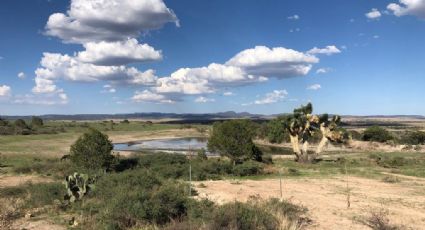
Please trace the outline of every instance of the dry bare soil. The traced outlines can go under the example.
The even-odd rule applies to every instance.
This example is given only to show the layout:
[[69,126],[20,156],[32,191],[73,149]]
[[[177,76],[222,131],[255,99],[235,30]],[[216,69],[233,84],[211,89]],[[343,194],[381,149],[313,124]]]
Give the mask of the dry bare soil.
[[[356,177],[337,177],[324,179],[283,179],[283,198],[308,208],[310,217],[314,222],[306,229],[369,229],[361,221],[368,217],[372,211],[388,210],[391,223],[399,225],[406,229],[425,229],[425,179],[413,177],[402,177],[400,182],[391,184],[376,180]],[[221,204],[234,201],[245,201],[251,196],[258,196],[262,198],[275,197],[280,197],[280,184],[279,179],[268,179],[264,180],[246,180],[236,181],[232,180],[197,182],[196,187],[200,197],[206,197]],[[350,195],[350,208],[347,208],[347,190]],[[202,182],[204,186],[199,186]]]

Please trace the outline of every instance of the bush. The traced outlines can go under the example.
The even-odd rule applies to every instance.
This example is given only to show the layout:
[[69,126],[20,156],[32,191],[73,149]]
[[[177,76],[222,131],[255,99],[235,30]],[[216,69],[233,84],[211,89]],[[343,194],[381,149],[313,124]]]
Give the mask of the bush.
[[278,229],[279,222],[274,216],[269,213],[254,206],[249,204],[238,202],[234,202],[236,203],[225,204],[219,207],[213,214],[213,215],[210,227],[211,230],[234,229],[254,230],[259,229],[271,230]]
[[267,138],[269,142],[274,143],[281,143],[284,141],[288,142],[289,138],[289,136],[282,122],[282,118],[275,118],[268,122],[267,127]]
[[232,166],[229,161],[225,161],[218,159],[207,159],[209,160],[204,160],[200,161],[198,160],[192,161],[192,179],[197,180],[217,179],[221,179],[222,176],[228,175],[232,173]]
[[113,146],[111,142],[108,138],[108,136],[94,129],[90,129],[87,133],[83,134],[71,147],[70,154],[70,159],[76,166],[86,170],[110,169],[114,159],[111,153]]
[[229,120],[227,121],[214,123],[212,133],[208,141],[208,147],[209,151],[218,153],[221,155],[229,157],[234,163],[250,159],[260,160],[262,154],[260,150],[256,147],[252,140],[255,135],[254,129],[252,123],[248,120]]
[[417,145],[421,144],[425,144],[425,132],[419,131],[415,131],[413,132],[409,132],[406,134],[401,138],[401,142],[405,144]]
[[239,164],[234,167],[234,175],[239,176],[244,176],[257,175],[262,173],[264,168],[262,164],[257,162],[251,161],[246,161],[245,163]]
[[396,230],[401,229],[399,226],[391,224],[389,219],[388,216],[388,211],[386,210],[381,209],[379,210],[374,210],[370,212],[370,216],[368,217],[364,220],[362,222],[369,227],[374,230]]
[[349,131],[348,132],[350,136],[351,136],[353,140],[362,140],[362,134],[359,132],[355,130],[351,130]]
[[39,117],[37,117],[33,116],[32,118],[31,125],[34,129],[34,127],[39,127],[43,126],[43,120]]
[[370,154],[369,157],[370,158],[374,160],[379,166],[387,168],[395,168],[403,166],[410,163],[409,160],[401,156],[387,156],[384,154]]
[[156,154],[152,154],[141,156],[138,160],[138,167],[144,168],[150,171],[156,172],[161,176],[165,178],[173,178],[171,179],[183,178],[187,179],[189,175],[189,162],[186,156],[182,155],[174,154],[158,153]]
[[2,188],[0,192],[1,197],[12,197],[14,198],[25,197],[25,201],[24,203],[25,207],[29,208],[42,207],[46,205],[53,205],[55,200],[61,200],[65,194],[65,190],[64,186],[60,183],[38,183],[37,184],[27,183],[23,185],[14,187]]
[[85,201],[84,208],[90,210],[97,210],[100,214],[95,221],[99,223],[96,228],[101,229],[127,229],[140,227],[153,224],[161,226],[167,224],[173,219],[182,219],[187,213],[187,208],[189,205],[189,199],[187,196],[187,185],[173,181],[164,181],[151,172],[143,169],[138,169],[116,174],[107,174],[100,178],[96,184],[96,189],[88,197]]
[[393,139],[392,135],[385,129],[381,127],[377,126],[372,126],[368,128],[363,132],[362,140],[363,139],[364,141],[368,141],[385,142]]
[[206,150],[203,148],[197,151],[197,159],[202,160],[207,160],[208,158],[206,154]]

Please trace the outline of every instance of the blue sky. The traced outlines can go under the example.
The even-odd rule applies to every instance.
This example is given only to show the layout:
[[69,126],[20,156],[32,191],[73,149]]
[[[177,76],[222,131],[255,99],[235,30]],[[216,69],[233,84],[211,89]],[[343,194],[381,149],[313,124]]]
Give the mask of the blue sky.
[[312,101],[317,113],[331,113],[361,115],[425,114],[423,86],[425,82],[425,45],[425,0],[390,0],[386,1],[352,0],[321,0],[317,1],[299,0],[272,0],[266,1],[244,0],[218,0],[210,1],[188,0],[171,1],[153,0],[49,0],[3,0],[0,4],[0,115],[154,112],[201,113],[233,110],[267,114],[287,112],[300,105]]

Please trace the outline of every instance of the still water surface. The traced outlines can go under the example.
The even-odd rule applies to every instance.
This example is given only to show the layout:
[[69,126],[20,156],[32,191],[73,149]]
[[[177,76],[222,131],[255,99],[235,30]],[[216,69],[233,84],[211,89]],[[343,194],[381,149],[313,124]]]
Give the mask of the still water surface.
[[186,138],[172,138],[164,139],[148,140],[114,144],[114,150],[121,151],[139,151],[148,150],[153,151],[176,152],[181,152],[183,153],[189,150],[198,150],[204,148],[206,149],[207,142],[207,138],[197,138],[190,137]]

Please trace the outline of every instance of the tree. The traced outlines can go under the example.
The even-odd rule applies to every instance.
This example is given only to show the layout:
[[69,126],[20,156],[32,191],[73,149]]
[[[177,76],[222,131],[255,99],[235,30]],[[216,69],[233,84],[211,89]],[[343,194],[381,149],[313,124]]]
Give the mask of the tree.
[[[330,121],[327,114],[321,115],[323,116],[312,115],[313,107],[310,102],[306,106],[302,106],[294,110],[293,114],[284,117],[282,124],[290,135],[290,139],[297,162],[311,162],[322,152],[324,147],[329,141],[342,143],[347,136],[346,136],[342,130],[337,127],[340,122],[340,116],[334,116]],[[322,136],[321,140],[314,154],[309,154],[308,152],[309,140],[317,130],[321,132]]]
[[0,117],[0,126],[8,126],[9,124],[10,123],[6,120]]
[[372,126],[368,128],[363,132],[363,137],[361,138],[365,141],[368,141],[385,142],[389,140],[392,140],[393,138],[389,132],[386,129],[379,126]]
[[14,125],[15,127],[23,129],[27,129],[28,127],[25,121],[21,119],[17,119],[16,121],[15,119]]
[[44,125],[42,124],[44,124],[42,119],[39,117],[34,116],[32,117],[31,126],[34,127],[40,127]]
[[107,135],[104,134],[97,130],[93,129],[89,129],[89,131],[84,134],[71,146],[70,153],[70,158],[73,163],[78,167],[88,170],[109,169],[113,162],[114,157],[111,153],[113,146]]
[[210,137],[208,141],[208,148],[210,152],[216,152],[222,155],[229,157],[234,163],[250,159],[259,160],[261,161],[261,157],[262,153],[255,145],[252,140],[255,135],[255,131],[250,121],[248,120],[228,120],[230,121],[218,122],[214,123],[212,132]]
[[272,143],[282,143],[288,136],[285,128],[282,124],[282,122],[284,119],[285,118],[281,116],[281,117],[276,118],[269,121],[267,125],[267,139]]
[[16,119],[14,123],[14,132],[15,134],[26,135],[31,134],[31,131],[24,120],[20,119]]

